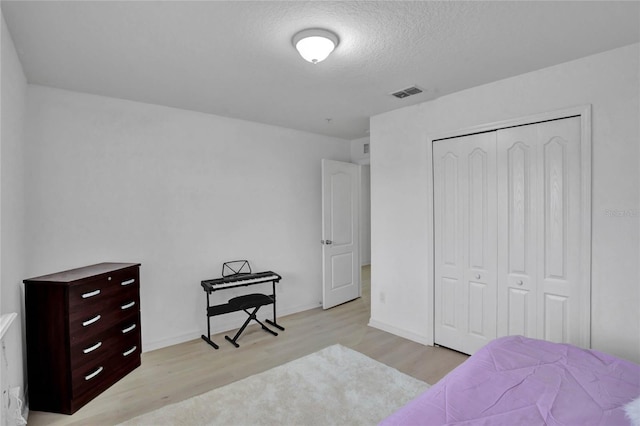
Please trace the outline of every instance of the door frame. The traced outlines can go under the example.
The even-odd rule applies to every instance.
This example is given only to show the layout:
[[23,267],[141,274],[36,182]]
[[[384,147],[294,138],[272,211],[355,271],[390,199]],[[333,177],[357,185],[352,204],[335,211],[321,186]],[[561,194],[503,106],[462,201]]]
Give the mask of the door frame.
[[581,311],[585,317],[581,318],[585,326],[579,339],[591,348],[591,251],[592,239],[591,235],[592,213],[591,192],[592,158],[591,111],[591,103],[578,106],[522,117],[469,127],[427,136],[426,141],[427,162],[430,171],[427,175],[427,240],[432,242],[428,247],[426,256],[430,277],[427,281],[427,307],[431,310],[429,317],[431,321],[426,330],[426,344],[434,346],[435,324],[435,284],[434,207],[433,141],[459,137],[476,133],[495,131],[506,128],[533,124],[541,122],[580,116],[581,138],[581,211],[583,215],[583,221],[581,225],[581,237],[582,241],[580,254],[581,282],[588,286],[590,290],[582,292],[580,303]]

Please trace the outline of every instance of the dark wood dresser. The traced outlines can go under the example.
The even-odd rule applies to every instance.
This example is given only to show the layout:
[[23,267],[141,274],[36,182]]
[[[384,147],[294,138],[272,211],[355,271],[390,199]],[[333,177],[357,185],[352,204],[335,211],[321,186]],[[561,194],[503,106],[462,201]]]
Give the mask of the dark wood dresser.
[[139,281],[139,263],[102,263],[85,267],[24,280],[25,290],[28,388],[30,410],[72,414],[109,387],[140,365],[141,347]]

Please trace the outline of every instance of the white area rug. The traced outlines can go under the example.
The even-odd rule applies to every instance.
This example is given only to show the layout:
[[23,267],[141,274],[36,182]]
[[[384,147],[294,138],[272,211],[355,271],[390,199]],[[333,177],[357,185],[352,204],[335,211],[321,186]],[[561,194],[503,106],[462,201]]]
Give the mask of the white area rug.
[[427,389],[429,385],[374,360],[362,354],[339,345],[334,345],[315,353],[181,402],[170,405],[127,421],[123,425],[336,425],[374,425]]

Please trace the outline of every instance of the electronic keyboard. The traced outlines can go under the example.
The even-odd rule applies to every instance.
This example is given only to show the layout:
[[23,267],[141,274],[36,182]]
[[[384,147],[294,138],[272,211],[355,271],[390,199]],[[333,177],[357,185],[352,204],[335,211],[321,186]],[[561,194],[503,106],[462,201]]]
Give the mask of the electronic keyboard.
[[[278,333],[270,329],[258,319],[257,313],[261,306],[273,305],[273,320],[265,319],[264,321],[280,330],[285,331],[283,327],[276,322],[276,285],[281,279],[280,275],[272,271],[252,273],[248,260],[238,260],[223,263],[221,278],[204,280],[200,283],[206,293],[207,303],[207,334],[200,337],[215,349],[219,348],[217,344],[211,340],[211,317],[238,311],[243,311],[249,316],[234,337],[225,336],[225,339],[238,348],[237,340],[250,322],[254,321],[261,325],[262,329],[277,337]],[[210,296],[213,291],[252,285],[271,282],[272,294],[263,294],[257,293],[238,296],[231,299],[226,303],[211,305]]]
[[252,273],[239,273],[216,279],[202,280],[201,285],[207,293],[223,289],[257,284],[271,282],[278,282],[282,279],[280,275],[271,271],[264,271],[266,272]]

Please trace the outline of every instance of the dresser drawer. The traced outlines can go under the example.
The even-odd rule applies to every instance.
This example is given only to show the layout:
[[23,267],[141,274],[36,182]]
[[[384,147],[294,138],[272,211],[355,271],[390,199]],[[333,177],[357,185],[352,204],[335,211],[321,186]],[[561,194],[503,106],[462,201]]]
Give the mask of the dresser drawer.
[[122,350],[127,350],[134,346],[139,346],[140,342],[140,330],[139,315],[136,315],[131,318],[112,327],[104,332],[96,334],[94,338],[88,338],[71,346],[70,355],[70,364],[72,372],[78,371],[78,369],[87,365],[93,365],[103,360],[104,358],[116,355]]
[[141,351],[139,337],[135,335],[131,335],[124,339],[120,339],[113,344],[109,356],[103,357],[97,357],[91,362],[82,365],[72,371],[72,391],[73,399],[96,388],[106,387],[105,383],[111,384],[114,380],[114,376],[122,377],[124,371],[129,371],[140,364],[140,355]]
[[119,297],[114,300],[118,303],[108,306],[101,304],[94,304],[81,311],[75,312],[69,315],[69,333],[70,341],[72,346],[81,342],[85,342],[109,330],[117,324],[129,320],[139,318],[139,297],[136,293],[127,297]]
[[103,291],[99,288],[90,292],[82,294],[94,294],[100,290],[100,293],[92,297],[77,303],[69,307],[69,314],[72,316],[81,315],[85,312],[94,312],[100,309],[104,309],[108,310],[120,308],[120,306],[128,301],[139,299],[139,287],[133,285],[130,287],[124,288],[120,288],[115,291],[108,287]]
[[113,298],[125,293],[139,293],[139,286],[138,271],[136,267],[113,273],[79,285],[71,286],[69,290],[69,311],[74,312],[85,309],[88,306],[94,304],[107,304],[111,302]]

